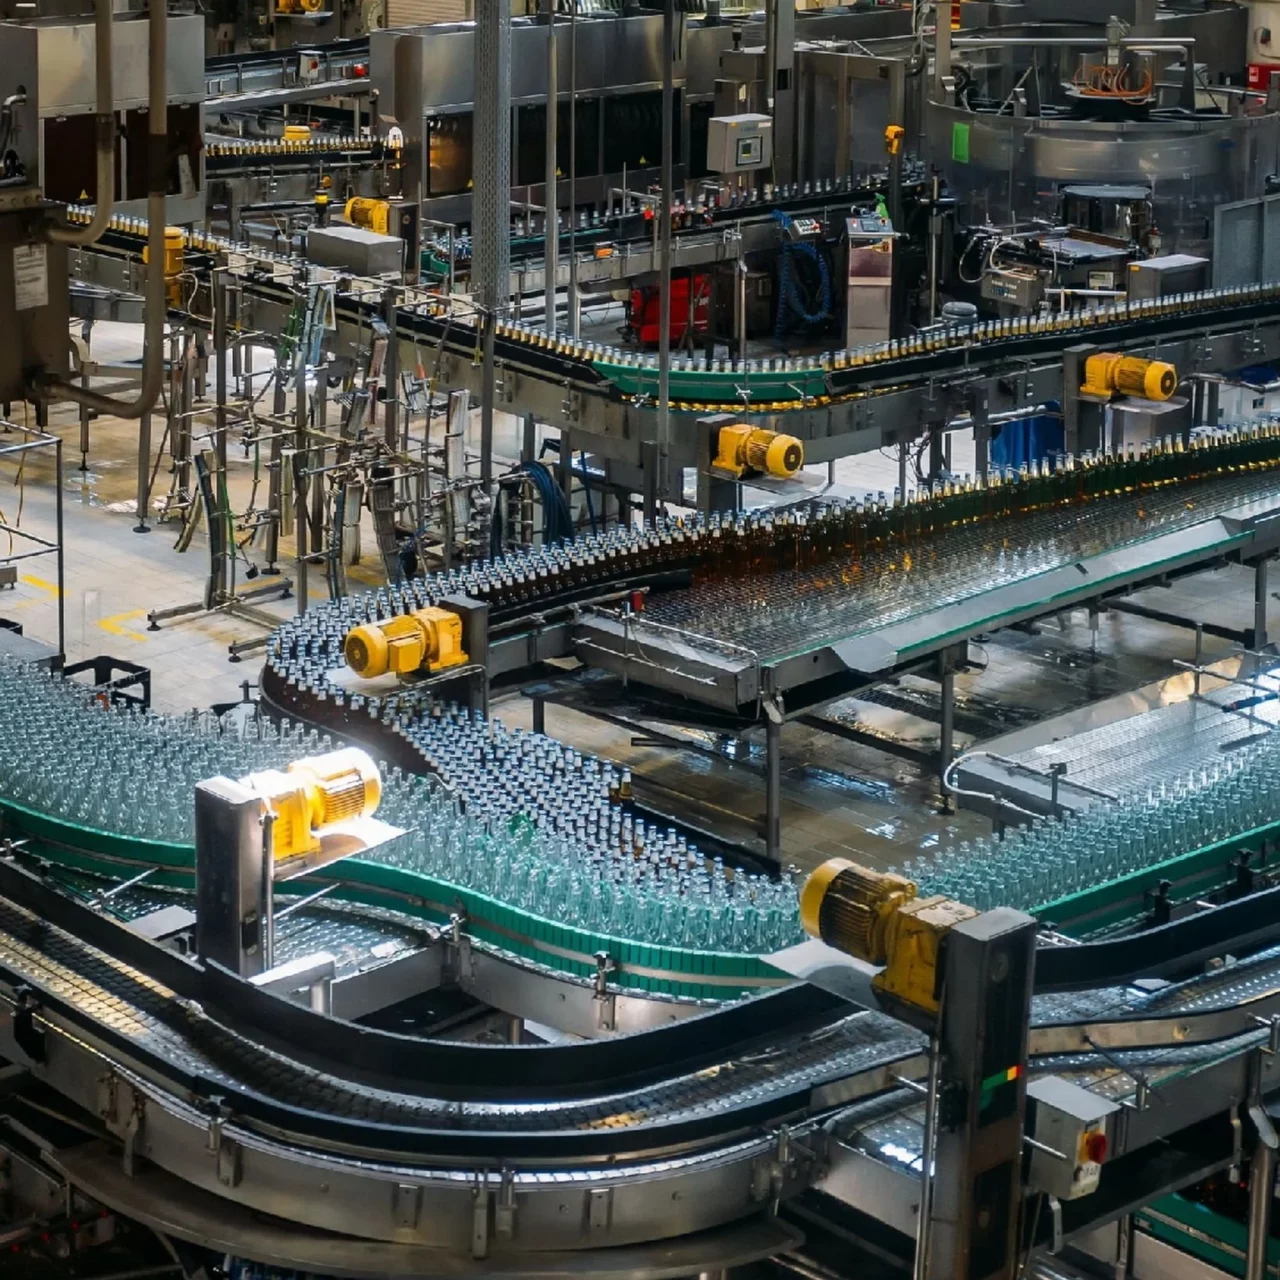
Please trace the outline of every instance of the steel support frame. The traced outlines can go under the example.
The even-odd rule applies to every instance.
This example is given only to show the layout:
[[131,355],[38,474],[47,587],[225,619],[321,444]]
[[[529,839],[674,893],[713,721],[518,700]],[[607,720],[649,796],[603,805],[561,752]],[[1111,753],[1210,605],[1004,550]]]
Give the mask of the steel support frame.
[[1000,907],[955,926],[948,934],[940,1003],[941,1096],[951,1101],[940,1111],[934,1158],[925,1164],[933,1169],[930,1217],[919,1241],[925,1255],[916,1266],[923,1280],[1014,1280],[1019,1264],[1018,1208],[1022,1195],[1021,1174],[1028,1038],[1037,923],[1032,917]]
[[[995,356],[974,366],[884,389],[875,395],[781,413],[742,413],[742,418],[759,426],[796,435],[805,442],[806,460],[813,464],[911,443],[929,423],[945,431],[978,429],[981,416],[974,408],[976,394],[983,394],[987,419],[1064,397],[1064,370],[1060,361]],[[582,447],[607,464],[619,479],[638,472],[646,446],[657,443],[657,415],[653,407],[592,394],[505,363],[499,372],[494,361],[476,365],[472,338],[464,349],[439,348],[433,370],[436,388],[467,388],[483,402],[491,394],[494,406],[513,413],[531,413],[554,429],[569,424]],[[1212,331],[1190,327],[1182,333],[1124,347],[1129,353],[1169,359],[1183,374],[1235,368],[1260,360],[1280,358],[1280,316],[1273,322],[1252,322],[1233,330],[1220,325]],[[699,438],[693,425],[702,414],[678,408],[671,413],[670,491],[661,497],[675,502],[682,469],[698,465]],[[111,289],[130,290],[135,287],[133,263],[83,250],[73,259],[81,280]],[[278,331],[289,308],[278,297],[244,286],[241,325],[259,331]],[[339,310],[338,330],[328,345],[338,355],[352,355],[368,342],[368,325]],[[400,335],[402,361],[410,368],[422,351],[407,328]],[[509,174],[509,122],[505,163]]]
[[482,375],[478,389],[481,407],[481,479],[487,493],[493,477],[493,426],[496,393],[495,320],[507,308],[510,273],[510,200],[512,137],[511,82],[511,13],[508,4],[480,4],[476,17],[474,48],[474,83],[485,91],[477,93],[473,118],[473,287],[484,314]]

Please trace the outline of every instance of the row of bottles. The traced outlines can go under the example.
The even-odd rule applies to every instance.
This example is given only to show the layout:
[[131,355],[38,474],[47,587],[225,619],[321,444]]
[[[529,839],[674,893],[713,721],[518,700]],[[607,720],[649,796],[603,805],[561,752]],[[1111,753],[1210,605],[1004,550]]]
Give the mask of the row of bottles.
[[369,140],[348,136],[318,134],[307,138],[279,138],[253,139],[212,136],[206,142],[206,154],[210,157],[268,157],[336,152],[370,152],[375,145]]
[[806,569],[859,557],[887,546],[911,547],[957,527],[1020,518],[1032,514],[1181,485],[1193,486],[1211,479],[1274,468],[1280,461],[1280,425],[1264,424],[1195,437],[1187,448],[1179,437],[1151,441],[1138,450],[1065,455],[1015,470],[995,468],[987,480],[967,475],[910,490],[770,512],[663,517],[653,527],[613,529],[557,545],[504,555],[427,579],[381,590],[372,597],[382,619],[435,602],[440,596],[461,594],[488,602],[495,611],[506,611],[652,575],[689,572],[698,583]]
[[1095,805],[1080,815],[1064,818],[1041,818],[1001,839],[992,837],[940,850],[897,869],[916,882],[922,895],[946,894],[983,910],[1000,905],[1034,912],[1070,896],[1280,821],[1280,737],[1273,730],[1207,767],[1198,767],[1138,794]]
[[[350,692],[332,681],[333,672],[343,666],[342,641],[353,626],[427,603],[429,583],[420,580],[327,602],[282,625],[268,644],[267,667],[286,687],[276,697],[293,700],[298,711],[358,740],[400,744],[386,753],[398,762],[411,761],[415,773],[392,772],[412,790],[427,785],[416,770],[429,770],[432,785],[456,804],[458,816],[445,821],[437,798],[429,823],[393,803],[381,816],[415,830],[382,857],[433,877],[482,892],[542,918],[655,945],[750,954],[774,950],[800,939],[795,887],[788,878],[778,880],[726,867],[720,859],[706,857],[674,829],[648,824],[630,811],[631,774],[546,736],[505,725],[500,719],[422,695],[411,686],[380,696]],[[459,824],[480,824],[466,840],[459,835]]]
[[[933,325],[912,335],[843,350],[793,358],[741,362],[702,355],[672,358],[672,399],[691,400],[682,391],[682,375],[730,374],[739,379],[756,374],[766,381],[780,372],[828,374],[974,346],[1082,332],[1092,333],[1091,341],[1106,342],[1106,328],[1168,316],[1224,311],[1275,300],[1280,294],[1280,283],[1261,283],[1168,295],[1150,299],[1122,299],[1097,307],[1085,307],[969,323]],[[646,379],[658,371],[657,355],[607,346],[560,335],[549,335],[540,326],[518,321],[502,321],[498,327],[501,338],[520,344],[548,349],[563,356],[614,368],[642,370],[643,385],[654,395],[658,389]],[[730,389],[735,407],[740,407],[740,385]],[[694,409],[709,409],[719,401],[691,404]]]
[[[674,830],[646,824],[623,807],[630,776],[545,736],[517,730],[459,707],[435,703],[416,713],[370,700],[373,711],[434,775],[384,766],[381,817],[407,832],[372,855],[376,859],[479,892],[548,920],[650,945],[752,954],[790,944],[801,936],[794,883],[736,871],[702,854]],[[11,749],[0,777],[0,797],[60,821],[132,839],[190,846],[192,842],[195,784],[216,775],[239,777],[335,748],[336,742],[313,728],[255,720],[231,728],[209,713],[169,716],[103,707],[92,690],[4,656],[0,661],[0,736]]]
[[[1085,330],[1103,342],[1106,327],[1168,315],[1222,311],[1273,301],[1280,293],[1280,283],[1261,283],[1146,299],[1120,300],[1098,307],[956,325],[935,326],[908,337],[852,349],[798,357],[784,357],[735,363],[731,360],[679,356],[673,360],[672,398],[694,410],[708,410],[721,404],[700,385],[684,387],[685,377],[701,379],[706,373],[723,373],[735,379],[732,396],[736,406],[740,379],[758,377],[778,394],[801,376],[810,400],[820,402],[832,394],[825,377],[833,373],[979,344]],[[639,374],[622,375],[624,384],[636,380],[647,394],[657,394],[657,357],[566,336],[551,336],[539,327],[517,320],[500,319],[496,327],[502,341],[540,349],[609,370],[640,370]],[[268,268],[282,257],[217,236],[188,231],[188,244],[208,252],[235,252]],[[311,140],[242,143],[246,146],[302,151],[330,148],[331,141]],[[146,219],[116,215],[110,227],[139,238],[147,234]],[[440,298],[423,296],[404,305],[406,313],[441,306]],[[68,216],[72,222],[86,223],[92,218],[92,206],[69,205]],[[239,154],[240,140],[226,139],[210,145]],[[802,406],[806,400],[777,399],[769,402],[782,409]],[[474,316],[454,318],[460,328],[474,324]],[[341,139],[342,144],[364,145],[360,140]]]

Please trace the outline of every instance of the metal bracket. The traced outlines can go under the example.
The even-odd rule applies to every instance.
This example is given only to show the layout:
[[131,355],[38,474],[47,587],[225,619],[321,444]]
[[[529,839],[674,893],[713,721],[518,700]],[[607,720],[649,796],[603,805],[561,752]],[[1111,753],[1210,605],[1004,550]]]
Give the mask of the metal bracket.
[[461,986],[473,976],[471,946],[471,940],[463,931],[465,916],[457,911],[450,915],[448,930],[441,936],[444,945],[443,966],[445,980]]
[[221,1148],[223,1140],[223,1131],[226,1121],[230,1118],[231,1112],[223,1097],[216,1095],[209,1098],[213,1113],[209,1121],[207,1132],[207,1149],[210,1153],[217,1154]]
[[1133,1110],[1140,1113],[1146,1110],[1149,1104],[1151,1091],[1149,1082],[1145,1075],[1139,1075],[1135,1077],[1135,1093],[1132,1101],[1125,1100],[1122,1104]]
[[227,1187],[238,1186],[241,1175],[240,1144],[224,1132],[225,1125],[231,1118],[231,1109],[220,1095],[210,1099],[213,1110],[207,1129],[207,1150],[215,1157],[215,1172],[219,1183]]
[[234,1188],[239,1184],[241,1177],[241,1145],[230,1137],[223,1136],[216,1154],[216,1175],[220,1184],[229,1188]]
[[777,1132],[775,1149],[770,1173],[771,1215],[777,1214],[788,1171],[792,1161],[790,1129],[784,1124]]
[[14,992],[16,998],[12,1015],[14,1040],[26,1056],[36,1063],[44,1063],[46,1059],[45,1033],[35,1026],[34,1017],[39,1008],[39,1002],[31,988],[21,984]]
[[1258,1134],[1259,1141],[1272,1150],[1280,1149],[1280,1139],[1270,1117],[1261,1103],[1256,1101],[1250,1103],[1248,1107],[1248,1114]]
[[587,1194],[587,1224],[589,1233],[608,1231],[611,1225],[613,1193],[612,1187],[590,1189]]
[[1214,363],[1212,346],[1208,332],[1204,331],[1192,342],[1190,352],[1190,371],[1198,373],[1209,367]]
[[1052,1231],[1052,1237],[1050,1253],[1056,1255],[1061,1251],[1064,1242],[1063,1235],[1062,1208],[1059,1200],[1056,1196],[1048,1195],[1048,1203],[1051,1211]]
[[132,1179],[135,1172],[135,1157],[138,1137],[144,1121],[144,1098],[132,1090],[133,1094],[133,1105],[123,1133],[122,1169],[125,1176]]
[[98,1116],[110,1127],[118,1122],[118,1106],[119,1080],[113,1070],[98,1078]]
[[1247,357],[1263,356],[1267,354],[1266,344],[1261,337],[1258,330],[1258,322],[1255,320],[1250,330],[1242,336],[1241,347],[1243,354]]
[[1280,1052],[1280,1013],[1267,1018],[1255,1016],[1252,1020],[1257,1025],[1268,1029],[1269,1034],[1267,1044],[1259,1047],[1259,1052],[1269,1056],[1274,1056]]
[[508,1241],[513,1240],[515,1233],[516,1205],[515,1194],[515,1176],[512,1170],[502,1169],[500,1175],[500,1183],[497,1203],[494,1216],[494,1227],[496,1236],[501,1240]]
[[416,1185],[402,1183],[395,1186],[393,1194],[393,1225],[400,1229],[413,1230],[418,1226],[422,1196],[422,1188]]
[[488,1185],[488,1170],[482,1170],[476,1174],[472,1191],[473,1205],[471,1243],[471,1256],[475,1259],[482,1259],[488,1256],[489,1242],[489,1222],[492,1193]]
[[606,951],[600,951],[595,954],[596,968],[593,997],[598,1009],[598,1025],[601,1030],[616,1030],[616,995],[608,989],[608,974],[618,967]]
[[1232,1127],[1232,1155],[1228,1173],[1229,1180],[1233,1182],[1239,1182],[1241,1174],[1241,1165],[1243,1149],[1243,1125],[1240,1117],[1239,1104],[1233,1104],[1230,1110],[1230,1123]]

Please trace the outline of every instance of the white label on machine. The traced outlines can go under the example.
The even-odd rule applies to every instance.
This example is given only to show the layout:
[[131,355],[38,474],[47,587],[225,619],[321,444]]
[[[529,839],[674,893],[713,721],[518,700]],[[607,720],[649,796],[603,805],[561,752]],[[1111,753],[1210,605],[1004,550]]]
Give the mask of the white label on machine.
[[15,246],[13,253],[15,309],[19,311],[44,307],[49,303],[47,257],[46,246],[38,244]]

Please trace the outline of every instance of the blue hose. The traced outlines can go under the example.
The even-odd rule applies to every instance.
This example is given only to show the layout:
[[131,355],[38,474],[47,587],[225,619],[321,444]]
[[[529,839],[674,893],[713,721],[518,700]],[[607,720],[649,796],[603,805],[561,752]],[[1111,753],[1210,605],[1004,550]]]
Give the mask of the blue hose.
[[563,541],[571,541],[574,537],[573,519],[563,492],[546,466],[538,460],[522,463],[518,470],[530,477],[538,494],[543,510],[543,542],[547,545]]
[[[775,339],[782,340],[793,327],[792,316],[806,326],[819,325],[832,315],[832,292],[830,272],[826,259],[816,244],[809,241],[793,242],[785,238],[782,243],[779,271],[778,302],[775,319]],[[800,294],[793,260],[797,253],[803,254],[816,263],[820,282],[820,309],[814,312],[808,311]],[[791,222],[790,217],[782,211],[774,211],[774,217],[781,223],[784,234]]]

